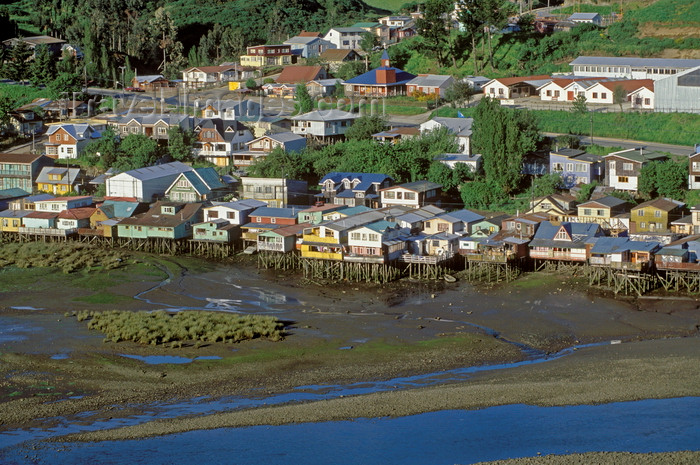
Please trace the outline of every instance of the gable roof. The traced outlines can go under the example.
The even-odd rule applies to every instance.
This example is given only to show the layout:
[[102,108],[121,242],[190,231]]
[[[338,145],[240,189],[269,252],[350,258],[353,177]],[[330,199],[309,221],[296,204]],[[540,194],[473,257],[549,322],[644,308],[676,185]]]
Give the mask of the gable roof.
[[679,59],[657,58],[621,57],[582,56],[581,55],[568,64],[570,65],[598,65],[621,66],[644,67],[661,67],[690,68],[700,66],[700,59]]
[[61,129],[65,130],[69,134],[78,141],[85,140],[88,138],[99,138],[101,134],[88,124],[63,124],[59,125],[50,125],[45,135],[50,136]]
[[[344,81],[343,84],[354,84],[367,85],[384,86],[388,87],[393,86],[404,85],[416,77],[415,75],[394,67],[387,67],[383,66],[364,73],[360,75]],[[395,72],[395,81],[388,83],[379,83],[377,77],[377,71],[393,71]],[[384,57],[386,54],[386,49],[382,56],[382,60],[389,59]]]
[[633,149],[628,149],[607,154],[603,158],[613,157],[614,156],[624,158],[638,163],[642,163],[659,160],[663,160],[669,157],[665,154],[654,151],[645,151],[644,148],[637,148]]
[[[202,207],[203,203],[184,203],[186,204],[159,201],[154,203],[147,212],[131,217],[122,219],[118,224],[121,225],[141,225],[163,227],[175,227],[187,221],[195,215]],[[161,209],[162,206],[181,206],[177,213],[172,215],[166,214],[162,214]]]
[[606,196],[601,198],[585,202],[578,205],[579,208],[584,207],[591,205],[600,205],[609,208],[614,208],[626,204],[627,202],[623,200],[613,196]]
[[[560,224],[554,224],[549,221],[544,221],[540,223],[530,244],[530,247],[584,247],[587,240],[599,233],[601,227],[596,223],[575,223],[563,222]],[[568,236],[572,240],[557,240],[556,236],[562,229],[565,230]]]
[[293,66],[286,66],[276,80],[277,83],[305,83],[316,79],[323,70],[323,66],[301,66],[295,65]]
[[632,211],[641,209],[647,207],[653,207],[659,210],[669,212],[677,208],[681,208],[685,206],[685,203],[668,198],[659,198],[644,202],[631,209]]
[[295,116],[291,118],[292,120],[311,121],[324,121],[351,120],[357,119],[361,116],[357,113],[348,112],[336,109],[331,109],[329,110],[319,110]]
[[384,191],[399,188],[410,190],[421,193],[429,191],[429,190],[442,188],[442,184],[435,183],[425,180],[421,180],[398,185],[389,187],[382,189]]
[[121,174],[127,175],[142,181],[145,181],[173,175],[193,170],[193,168],[180,162],[177,161],[169,163],[150,166],[129,171]]
[[453,80],[452,76],[446,75],[424,74],[420,74],[406,84],[411,85],[427,87],[439,87],[447,83],[451,80]]
[[[67,184],[72,185],[77,182],[80,174],[80,168],[49,167],[44,167],[37,177],[36,182],[46,184]],[[62,179],[58,180],[50,179],[50,175],[62,175]]]
[[40,154],[20,153],[0,153],[0,163],[7,163],[28,164],[32,163],[38,159],[44,156]]
[[114,217],[123,218],[132,216],[136,211],[140,202],[133,201],[105,200],[101,206],[102,209],[109,207],[112,211]]
[[160,80],[167,80],[164,76],[160,75],[144,75],[140,76],[136,76],[133,78],[139,82],[146,82],[151,83]]
[[592,20],[596,18],[596,17],[600,18],[600,14],[593,12],[589,12],[591,13],[574,13],[569,16],[568,19],[569,20],[573,21],[578,20]]
[[267,206],[267,203],[263,201],[252,199],[246,199],[230,202],[213,202],[211,206],[204,209],[210,209],[216,207],[223,207],[228,208],[239,211],[244,210],[254,210],[258,208]]
[[472,127],[474,120],[473,118],[461,118],[439,117],[435,117],[428,121],[432,121],[435,122],[448,129],[450,133],[464,137],[471,136],[472,132]]
[[301,208],[282,208],[264,207],[260,207],[250,213],[250,217],[264,217],[287,218],[296,218],[298,214],[301,210]]
[[643,87],[648,89],[653,90],[654,86],[654,81],[650,79],[641,79],[637,80],[617,80],[603,81],[599,82],[600,85],[612,91],[616,90],[618,88],[623,88],[625,91],[630,92],[637,90]]
[[482,220],[485,218],[484,216],[467,209],[458,210],[446,213],[437,217],[440,218],[448,216],[464,223],[469,223]]
[[327,49],[320,54],[320,59],[327,61],[343,61],[347,59],[351,54],[358,54],[351,49]]
[[535,75],[531,76],[519,77],[499,78],[493,79],[486,84],[487,85],[495,81],[501,83],[502,85],[509,86],[523,82],[530,81],[538,81],[551,80],[552,78],[548,75]]

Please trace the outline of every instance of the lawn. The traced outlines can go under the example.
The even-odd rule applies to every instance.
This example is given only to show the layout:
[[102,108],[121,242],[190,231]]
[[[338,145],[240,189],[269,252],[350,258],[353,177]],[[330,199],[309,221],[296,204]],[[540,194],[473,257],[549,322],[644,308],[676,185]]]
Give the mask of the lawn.
[[[538,120],[540,131],[569,134],[590,135],[592,117],[594,137],[606,137],[663,143],[691,146],[698,142],[697,135],[700,131],[700,115],[681,113],[663,113],[615,112],[605,113],[591,112],[585,115],[575,114],[568,111],[544,110],[531,110]],[[456,117],[458,109],[449,108],[441,108],[432,116]],[[466,117],[473,117],[475,107],[458,110]]]
[[393,12],[397,10],[410,1],[407,0],[365,0],[364,3],[372,7],[380,9],[388,10]]

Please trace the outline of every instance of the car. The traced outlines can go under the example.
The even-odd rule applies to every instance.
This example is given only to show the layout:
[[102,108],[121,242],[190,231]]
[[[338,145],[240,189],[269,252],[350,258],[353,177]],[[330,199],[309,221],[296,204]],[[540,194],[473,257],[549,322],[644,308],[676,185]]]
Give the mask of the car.
[[144,89],[136,87],[127,87],[123,90],[130,92],[145,92]]

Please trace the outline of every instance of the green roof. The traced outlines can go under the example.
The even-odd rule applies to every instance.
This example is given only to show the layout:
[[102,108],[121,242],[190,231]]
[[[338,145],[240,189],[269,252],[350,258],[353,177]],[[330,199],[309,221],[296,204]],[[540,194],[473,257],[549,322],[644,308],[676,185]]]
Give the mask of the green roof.
[[376,22],[359,22],[355,24],[351,27],[367,28],[365,27],[375,27],[380,26],[380,23]]

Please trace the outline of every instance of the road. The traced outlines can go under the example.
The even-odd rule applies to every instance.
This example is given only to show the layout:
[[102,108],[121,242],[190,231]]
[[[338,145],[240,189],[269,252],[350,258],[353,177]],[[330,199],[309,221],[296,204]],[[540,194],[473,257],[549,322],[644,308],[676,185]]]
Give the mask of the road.
[[[608,147],[621,147],[622,149],[637,148],[642,147],[650,151],[668,152],[677,155],[682,155],[686,156],[695,152],[694,147],[659,143],[655,142],[628,140],[593,136],[593,144]],[[583,146],[591,145],[591,138],[588,136],[578,136],[581,141]],[[554,137],[565,135],[560,133],[540,133],[545,136]]]

